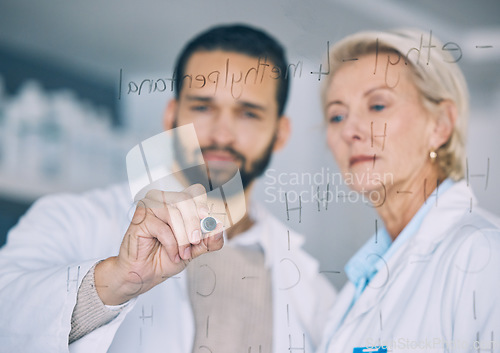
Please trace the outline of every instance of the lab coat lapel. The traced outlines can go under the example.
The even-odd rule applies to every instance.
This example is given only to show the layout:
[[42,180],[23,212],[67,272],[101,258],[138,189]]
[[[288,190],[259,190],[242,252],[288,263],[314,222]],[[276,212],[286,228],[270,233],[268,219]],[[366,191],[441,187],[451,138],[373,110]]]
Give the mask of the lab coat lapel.
[[355,288],[353,284],[348,281],[342,289],[338,296],[334,305],[332,309],[329,314],[327,326],[324,331],[323,337],[330,337],[332,333],[336,333],[341,326],[346,315],[351,302],[355,292]]
[[418,266],[409,266],[409,264],[426,260],[443,240],[449,232],[450,224],[454,224],[457,218],[463,217],[469,204],[475,205],[476,200],[463,180],[452,186],[448,192],[439,197],[437,205],[430,210],[419,229],[410,240],[406,246],[402,246],[387,262],[385,268],[380,270],[371,281],[344,320],[345,325],[357,320],[369,311],[376,308],[389,291],[395,280],[402,281],[410,281],[414,276],[411,271],[418,271]]
[[273,352],[280,352],[289,351],[291,346],[300,348],[305,344],[305,351],[312,351],[312,346],[309,340],[309,333],[304,331],[305,327],[301,323],[314,318],[307,318],[306,312],[314,312],[307,307],[312,304],[305,300],[315,296],[304,292],[301,277],[306,276],[312,271],[317,271],[317,269],[306,268],[307,264],[300,261],[293,250],[302,246],[303,239],[290,231],[290,243],[288,243],[288,234],[285,227],[276,221],[258,205],[253,211],[262,223],[261,244],[266,255],[266,264],[270,265],[273,284],[272,289],[273,311]]
[[[382,300],[391,285],[391,267],[390,266],[388,272],[387,268],[378,272],[374,277],[370,283],[365,289],[345,318],[344,322],[347,326],[352,322],[360,319],[365,314],[376,307],[378,303]],[[351,301],[354,294],[352,290]]]

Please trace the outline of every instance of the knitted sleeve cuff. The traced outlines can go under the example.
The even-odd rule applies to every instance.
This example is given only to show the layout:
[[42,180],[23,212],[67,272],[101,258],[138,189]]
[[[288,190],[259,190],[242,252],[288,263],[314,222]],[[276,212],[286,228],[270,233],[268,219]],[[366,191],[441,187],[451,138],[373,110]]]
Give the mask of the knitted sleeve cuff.
[[127,304],[127,303],[117,306],[109,306],[104,304],[99,297],[95,287],[94,274],[96,263],[88,272],[83,279],[78,291],[76,304],[72,314],[71,325],[71,330],[69,336],[69,344],[79,339],[116,318]]

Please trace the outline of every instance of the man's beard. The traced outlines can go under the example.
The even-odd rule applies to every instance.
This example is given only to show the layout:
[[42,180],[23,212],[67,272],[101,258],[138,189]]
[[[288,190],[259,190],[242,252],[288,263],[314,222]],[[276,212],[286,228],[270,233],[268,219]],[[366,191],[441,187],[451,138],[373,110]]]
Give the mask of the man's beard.
[[[201,148],[201,153],[210,152],[223,152],[230,155],[234,161],[222,162],[218,162],[213,165],[209,162],[195,167],[188,163],[186,154],[188,153],[175,131],[173,133],[175,158],[182,170],[182,173],[190,184],[194,184],[199,183],[213,190],[223,185],[233,178],[238,173],[238,161],[239,163],[239,172],[241,177],[243,189],[246,189],[258,177],[262,175],[269,165],[276,140],[277,135],[275,131],[272,139],[266,149],[258,158],[251,162],[250,167],[246,167],[247,161],[246,157],[242,154],[229,146],[222,146],[212,145]],[[177,117],[173,125],[174,130],[177,126]],[[199,156],[191,156],[192,161]]]

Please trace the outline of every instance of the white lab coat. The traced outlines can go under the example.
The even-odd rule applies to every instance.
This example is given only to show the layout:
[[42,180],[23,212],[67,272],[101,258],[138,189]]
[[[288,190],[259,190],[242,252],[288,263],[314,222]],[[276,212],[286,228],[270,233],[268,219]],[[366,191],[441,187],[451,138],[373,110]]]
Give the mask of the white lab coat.
[[437,206],[433,206],[424,219],[418,231],[388,259],[386,268],[378,272],[347,315],[343,323],[341,321],[352,300],[355,288],[349,281],[343,288],[331,312],[329,322],[324,332],[323,342],[318,352],[340,352],[344,353],[353,352],[353,348],[386,345],[394,352],[476,352],[475,346],[481,344],[481,352],[491,348],[490,342],[493,336],[495,351],[500,351],[500,219],[477,207],[476,201],[465,182],[461,181],[452,186],[448,191],[438,196]]
[[[79,285],[91,266],[99,260],[116,255],[134,210],[127,187],[122,185],[103,190],[95,190],[82,195],[71,194],[45,197],[38,201],[9,233],[7,244],[0,251],[0,352],[121,352],[176,352],[191,353],[194,334],[194,322],[183,272],[174,278],[169,279],[129,303],[116,319],[68,346],[68,336],[71,326],[70,322]],[[257,222],[246,234],[257,231],[272,273],[273,327],[273,352],[288,352],[290,347],[305,347],[305,352],[312,352],[319,342],[335,293],[328,281],[319,272],[318,263],[300,248],[303,242],[300,236],[291,231],[289,250],[287,228],[260,207],[253,207],[251,211]],[[242,352],[248,352],[248,347],[242,347]],[[251,352],[257,352],[259,347],[253,347]]]

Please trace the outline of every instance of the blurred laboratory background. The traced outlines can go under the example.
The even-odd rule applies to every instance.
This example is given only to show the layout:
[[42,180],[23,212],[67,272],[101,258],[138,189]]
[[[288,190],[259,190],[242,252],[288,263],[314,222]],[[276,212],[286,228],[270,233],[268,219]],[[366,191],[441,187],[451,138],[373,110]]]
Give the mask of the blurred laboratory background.
[[[328,43],[333,43],[348,34],[359,30],[415,27],[461,47],[462,53],[459,63],[467,78],[471,95],[471,113],[467,155],[470,183],[483,207],[500,215],[500,115],[500,2],[496,0],[399,0],[237,1],[231,0],[181,1],[167,0],[43,1],[5,0],[0,3],[0,245],[4,243],[8,231],[35,200],[47,194],[59,192],[77,192],[126,181],[125,155],[138,142],[162,131],[162,112],[171,95],[170,86],[150,91],[149,84],[160,79],[168,85],[177,53],[189,38],[209,26],[222,23],[243,22],[264,28],[279,39],[287,49],[290,62],[301,65],[294,80],[287,111],[293,122],[293,134],[285,150],[274,156],[269,172],[260,179],[255,197],[289,227],[307,236],[306,249],[320,260],[321,269],[337,287],[344,283],[343,266],[356,249],[375,231],[376,213],[363,200],[354,196],[326,198],[327,189],[336,193],[349,191],[330,179],[339,172],[326,146],[319,98],[320,80],[309,73],[319,71]],[[133,84],[139,85],[145,81],[140,94]],[[283,241],[286,246],[286,234],[277,234]]]

